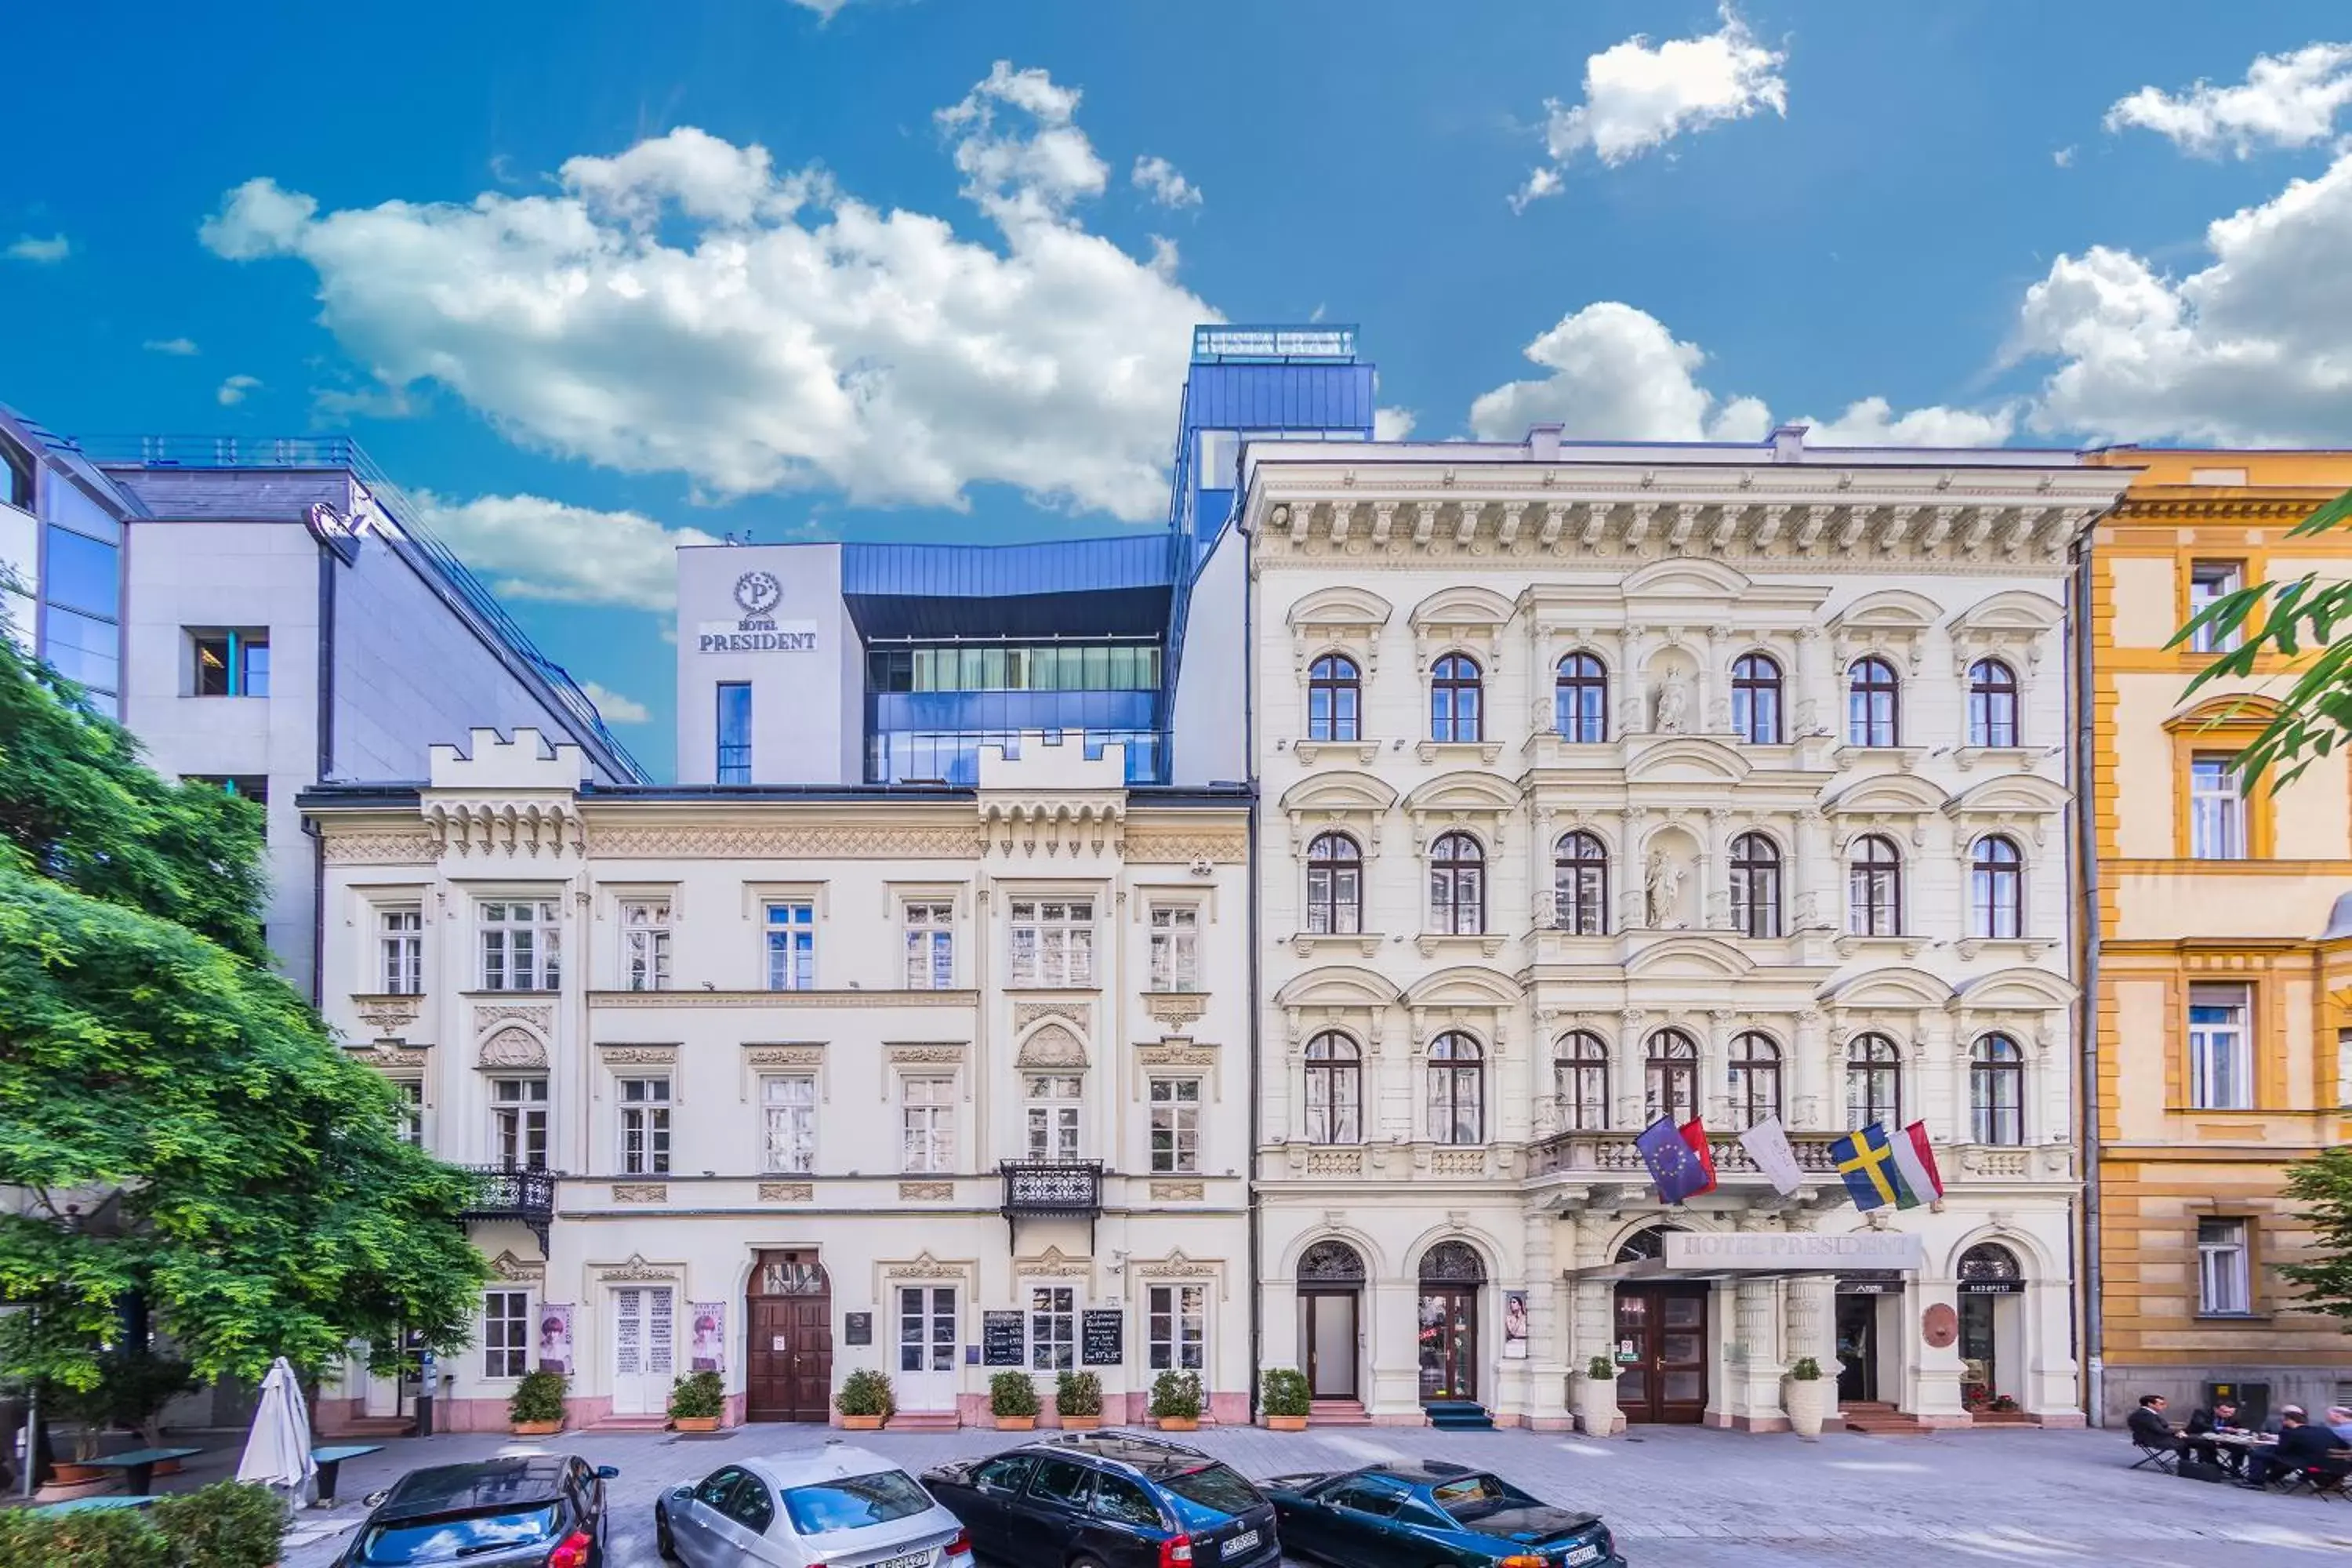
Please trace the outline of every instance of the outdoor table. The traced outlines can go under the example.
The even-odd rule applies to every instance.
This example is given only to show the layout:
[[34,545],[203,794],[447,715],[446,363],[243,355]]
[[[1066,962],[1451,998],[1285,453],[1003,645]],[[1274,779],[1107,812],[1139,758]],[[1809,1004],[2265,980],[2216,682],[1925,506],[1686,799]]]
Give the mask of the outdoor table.
[[84,1462],[95,1468],[120,1469],[124,1473],[126,1490],[132,1497],[143,1497],[151,1492],[154,1470],[157,1465],[170,1459],[184,1459],[200,1455],[204,1450],[191,1447],[144,1448],[102,1457]]
[[82,1511],[105,1510],[148,1506],[156,1500],[151,1495],[127,1495],[112,1494],[86,1497],[41,1506],[33,1511],[47,1514],[59,1514]]
[[317,1466],[317,1505],[330,1508],[334,1502],[341,1462],[382,1451],[383,1445],[343,1445],[338,1446],[314,1447],[311,1451],[312,1459]]

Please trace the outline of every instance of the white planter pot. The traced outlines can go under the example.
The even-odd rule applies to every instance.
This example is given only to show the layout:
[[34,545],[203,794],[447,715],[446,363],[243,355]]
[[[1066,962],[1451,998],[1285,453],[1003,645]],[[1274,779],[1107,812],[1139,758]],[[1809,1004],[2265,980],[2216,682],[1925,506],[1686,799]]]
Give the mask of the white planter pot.
[[1579,1426],[1586,1434],[1596,1436],[1609,1436],[1616,1431],[1619,1418],[1614,1380],[1598,1380],[1579,1374],[1574,1380],[1573,1405]]
[[1788,1379],[1785,1385],[1784,1405],[1793,1428],[1800,1436],[1809,1440],[1817,1439],[1836,1400],[1836,1383],[1825,1377],[1809,1380]]

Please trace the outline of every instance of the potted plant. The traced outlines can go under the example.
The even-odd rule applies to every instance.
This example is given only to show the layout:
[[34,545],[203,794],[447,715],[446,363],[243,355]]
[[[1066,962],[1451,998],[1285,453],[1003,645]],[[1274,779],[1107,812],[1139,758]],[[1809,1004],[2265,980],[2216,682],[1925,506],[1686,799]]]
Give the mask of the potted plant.
[[1073,1430],[1094,1430],[1101,1425],[1102,1392],[1098,1376],[1091,1372],[1063,1372],[1057,1378],[1055,1403],[1061,1426]]
[[1817,1358],[1807,1356],[1799,1358],[1791,1364],[1784,1402],[1792,1427],[1801,1438],[1818,1440],[1835,1399],[1836,1390],[1834,1381],[1824,1378]]
[[[109,1397],[105,1419],[107,1426],[139,1431],[143,1447],[163,1447],[160,1416],[172,1401],[201,1386],[188,1363],[145,1349],[108,1353],[101,1361],[102,1385]],[[180,1461],[168,1460],[158,1463],[155,1475],[179,1474]]]
[[895,1394],[889,1380],[881,1371],[869,1368],[851,1372],[835,1400],[845,1428],[852,1430],[877,1430],[895,1411]]
[[1311,1393],[1306,1375],[1297,1369],[1271,1368],[1263,1373],[1261,1404],[1265,1425],[1271,1431],[1303,1432],[1311,1408]]
[[2004,1394],[1996,1395],[1990,1402],[1990,1408],[1993,1413],[2004,1415],[2020,1414],[2022,1408],[2014,1397]]
[[1204,1399],[1198,1373],[1172,1370],[1161,1373],[1154,1383],[1150,1400],[1150,1413],[1162,1431],[1196,1431]]
[[1602,1353],[1591,1356],[1586,1371],[1574,1388],[1574,1409],[1580,1427],[1590,1436],[1601,1436],[1614,1435],[1620,1416],[1614,1391],[1615,1367],[1610,1357]]
[[543,1436],[561,1432],[564,1419],[568,1380],[564,1373],[543,1368],[524,1373],[509,1399],[509,1411],[511,1432],[518,1436]]
[[676,1381],[667,1406],[673,1429],[682,1432],[715,1432],[723,1414],[725,1398],[721,1375],[716,1371],[698,1371]]
[[1000,1430],[1026,1431],[1034,1429],[1040,1406],[1034,1384],[1027,1373],[1017,1371],[1003,1371],[991,1377],[990,1392],[991,1408],[995,1426]]
[[114,1394],[102,1384],[90,1389],[77,1389],[51,1383],[42,1388],[41,1405],[50,1420],[73,1423],[72,1460],[57,1460],[52,1467],[52,1480],[59,1486],[81,1485],[109,1478],[113,1472],[89,1463],[99,1458],[114,1402]]
[[173,1562],[210,1568],[269,1568],[280,1560],[281,1541],[289,1521],[286,1499],[268,1488],[225,1480],[185,1494],[161,1498],[151,1507],[152,1521],[172,1545]]

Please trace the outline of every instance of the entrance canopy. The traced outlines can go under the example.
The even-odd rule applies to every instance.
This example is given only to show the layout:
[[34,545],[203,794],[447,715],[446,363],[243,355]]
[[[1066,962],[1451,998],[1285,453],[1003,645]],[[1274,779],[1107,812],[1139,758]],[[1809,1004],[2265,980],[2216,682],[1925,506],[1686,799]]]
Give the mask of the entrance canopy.
[[1622,1261],[1602,1268],[1570,1271],[1579,1280],[1696,1280],[1890,1271],[1914,1274],[1925,1266],[1924,1242],[1918,1235],[1869,1230],[1843,1234],[1733,1232],[1711,1233],[1670,1230],[1662,1233],[1663,1256]]

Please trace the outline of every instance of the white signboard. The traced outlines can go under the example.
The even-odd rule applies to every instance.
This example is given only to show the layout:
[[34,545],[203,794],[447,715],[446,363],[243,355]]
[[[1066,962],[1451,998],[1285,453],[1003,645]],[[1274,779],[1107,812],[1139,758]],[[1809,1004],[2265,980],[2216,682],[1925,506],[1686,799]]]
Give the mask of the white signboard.
[[772,573],[756,570],[743,574],[735,584],[731,594],[742,616],[734,620],[706,620],[698,623],[696,643],[697,652],[814,652],[817,647],[818,630],[814,621],[778,621],[772,614],[783,599],[782,585]]
[[1861,1231],[1836,1235],[1808,1233],[1665,1233],[1664,1260],[1668,1269],[1814,1271],[1832,1272],[1843,1269],[1916,1270],[1924,1267],[1924,1245],[1917,1235],[1884,1231]]

